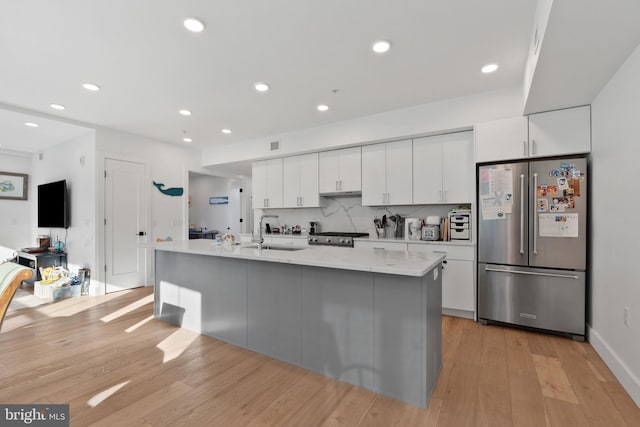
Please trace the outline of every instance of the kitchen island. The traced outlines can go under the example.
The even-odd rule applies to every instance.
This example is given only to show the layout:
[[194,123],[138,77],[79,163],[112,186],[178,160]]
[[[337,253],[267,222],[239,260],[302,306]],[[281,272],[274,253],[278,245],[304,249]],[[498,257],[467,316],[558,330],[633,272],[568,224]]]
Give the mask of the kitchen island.
[[155,244],[155,278],[154,315],[161,320],[303,367],[420,407],[427,406],[441,369],[441,265],[444,255],[366,249],[323,247],[287,248],[283,250],[217,244],[209,240],[192,240]]

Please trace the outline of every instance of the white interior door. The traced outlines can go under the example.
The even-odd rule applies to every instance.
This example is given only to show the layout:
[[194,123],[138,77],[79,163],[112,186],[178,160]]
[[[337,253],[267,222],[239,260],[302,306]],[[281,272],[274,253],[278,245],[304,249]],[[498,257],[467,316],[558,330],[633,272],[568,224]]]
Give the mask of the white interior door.
[[105,236],[106,292],[110,292],[144,286],[146,282],[146,249],[138,247],[140,243],[145,243],[147,227],[145,214],[146,196],[144,189],[145,168],[144,164],[111,159],[105,159]]

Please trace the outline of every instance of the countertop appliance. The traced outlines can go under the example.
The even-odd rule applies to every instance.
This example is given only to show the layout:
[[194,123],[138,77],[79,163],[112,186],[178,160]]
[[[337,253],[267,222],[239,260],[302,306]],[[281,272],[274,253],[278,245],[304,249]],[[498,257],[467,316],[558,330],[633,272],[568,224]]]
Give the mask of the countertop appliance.
[[587,206],[587,159],[583,157],[565,157],[532,161],[479,165],[477,172],[478,216],[478,318],[483,323],[494,321],[561,333],[582,341],[585,337],[586,257],[588,211]]
[[425,221],[425,225],[422,227],[421,240],[430,241],[435,241],[440,240],[440,228],[441,218],[438,216],[428,216]]
[[369,233],[351,232],[325,232],[307,236],[309,245],[325,245],[330,246],[353,247],[354,243],[353,239],[359,237],[368,237]]
[[320,233],[320,223],[316,221],[311,221],[309,224],[309,234],[311,235],[315,235]]

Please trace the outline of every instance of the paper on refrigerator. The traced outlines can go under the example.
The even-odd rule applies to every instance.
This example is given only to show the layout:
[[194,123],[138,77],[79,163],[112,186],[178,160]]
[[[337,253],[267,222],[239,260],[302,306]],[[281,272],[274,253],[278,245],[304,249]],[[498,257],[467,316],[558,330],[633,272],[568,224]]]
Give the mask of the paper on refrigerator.
[[486,169],[481,171],[481,188],[481,206],[483,214],[483,219],[504,219],[506,215],[512,213],[513,199],[513,171],[510,169]]
[[482,195],[480,200],[481,204],[482,214],[482,220],[497,220],[506,218],[506,214],[502,199],[494,195]]
[[575,213],[576,214],[538,214],[539,228],[539,237],[579,237],[579,214]]

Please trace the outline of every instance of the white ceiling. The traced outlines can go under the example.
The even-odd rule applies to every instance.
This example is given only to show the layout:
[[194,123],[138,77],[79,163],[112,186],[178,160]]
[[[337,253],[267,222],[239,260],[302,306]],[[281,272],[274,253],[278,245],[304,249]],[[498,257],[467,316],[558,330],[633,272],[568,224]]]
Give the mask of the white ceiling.
[[[415,0],[327,0],[316,2],[293,0],[245,1],[195,0],[190,1],[126,0],[95,1],[77,0],[25,0],[0,3],[0,103],[79,121],[118,129],[170,142],[181,143],[184,129],[199,147],[266,136],[414,105],[521,85],[535,10],[534,0],[459,0],[437,1]],[[206,21],[207,29],[201,34],[187,33],[181,22],[190,15]],[[374,55],[369,48],[375,39],[390,39],[393,49],[386,55]],[[492,75],[481,74],[480,67],[491,62],[499,63],[500,69]],[[260,95],[253,88],[254,81],[269,82],[272,91]],[[16,132],[10,117],[0,121],[0,132]],[[90,81],[103,87],[99,93],[86,92],[80,84]],[[2,141],[14,140],[24,144],[10,149],[27,149],[19,131]],[[48,107],[50,103],[61,103],[68,108],[61,113]],[[321,114],[315,108],[318,103],[328,103],[330,110]],[[191,117],[179,116],[178,110],[184,108],[194,111]],[[222,127],[234,130],[230,136],[219,133]],[[18,127],[23,126],[21,117],[14,117]],[[46,125],[34,130],[47,133]]]

